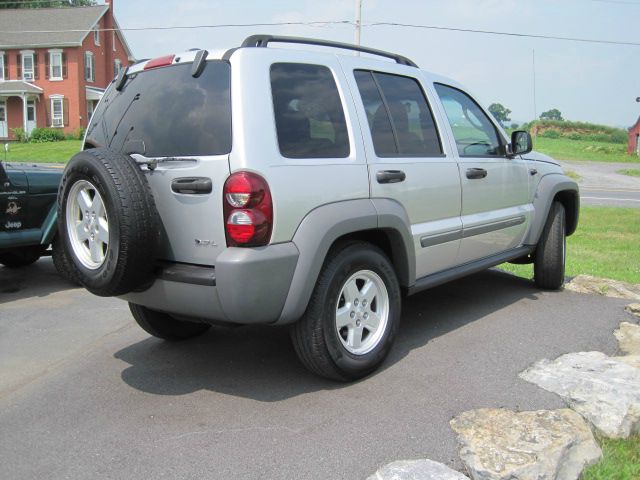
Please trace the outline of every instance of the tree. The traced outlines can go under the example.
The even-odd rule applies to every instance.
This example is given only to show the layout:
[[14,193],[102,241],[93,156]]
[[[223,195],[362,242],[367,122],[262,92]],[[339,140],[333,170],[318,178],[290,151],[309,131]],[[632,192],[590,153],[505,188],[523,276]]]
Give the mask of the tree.
[[96,5],[96,0],[15,0],[14,1],[8,0],[0,0],[0,9],[35,8],[52,8],[67,7],[90,6]]
[[504,123],[510,121],[509,114],[510,116],[511,111],[499,103],[494,103],[489,106],[488,110],[501,125],[504,126]]
[[560,111],[559,110],[554,108],[545,112],[544,112],[540,115],[540,119],[543,120],[549,120],[564,121],[564,120]]

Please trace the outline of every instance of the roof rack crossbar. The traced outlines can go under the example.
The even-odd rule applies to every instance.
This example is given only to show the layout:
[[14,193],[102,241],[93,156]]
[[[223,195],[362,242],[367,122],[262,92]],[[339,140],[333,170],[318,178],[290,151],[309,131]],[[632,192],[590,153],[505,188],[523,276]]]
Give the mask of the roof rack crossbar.
[[326,40],[305,38],[301,37],[285,36],[278,36],[262,34],[248,36],[242,43],[241,48],[248,47],[266,47],[270,42],[301,44],[323,46],[351,50],[384,57],[395,60],[399,64],[415,67],[418,67],[413,61],[406,57],[393,53],[371,48],[359,46],[351,44]]

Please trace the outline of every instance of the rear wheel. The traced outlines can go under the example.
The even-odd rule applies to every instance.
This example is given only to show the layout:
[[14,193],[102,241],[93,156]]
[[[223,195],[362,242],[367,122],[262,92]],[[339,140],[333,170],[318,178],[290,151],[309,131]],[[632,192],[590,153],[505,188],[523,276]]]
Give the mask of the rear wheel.
[[537,286],[541,288],[553,290],[558,289],[563,285],[565,273],[566,245],[566,235],[565,212],[564,206],[557,201],[552,204],[547,221],[544,228],[535,253],[534,268],[534,279]]
[[0,253],[0,263],[6,267],[11,268],[17,268],[30,265],[37,261],[42,255],[44,253],[45,247],[39,245],[35,246],[21,247],[6,251]]
[[329,257],[321,272],[307,309],[302,319],[293,326],[291,333],[295,350],[304,365],[314,373],[333,380],[346,381],[362,378],[375,370],[382,362],[390,350],[399,326],[401,303],[400,288],[392,265],[382,251],[368,243],[358,242],[350,245]]
[[129,303],[129,307],[132,314],[138,325],[151,335],[169,341],[176,341],[191,338],[202,334],[211,328],[209,324],[178,320],[168,314],[149,309],[140,305]]

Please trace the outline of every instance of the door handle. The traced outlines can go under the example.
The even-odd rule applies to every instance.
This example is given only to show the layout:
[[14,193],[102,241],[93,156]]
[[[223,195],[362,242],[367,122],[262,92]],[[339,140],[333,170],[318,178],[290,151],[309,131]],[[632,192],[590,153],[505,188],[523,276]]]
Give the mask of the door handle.
[[486,177],[488,173],[486,169],[480,168],[470,168],[466,170],[466,177],[469,179],[481,179]]
[[383,170],[377,172],[376,175],[377,182],[381,184],[390,183],[396,183],[401,182],[405,180],[406,176],[405,172],[398,170]]
[[212,182],[210,178],[202,177],[180,177],[182,178],[177,178],[172,181],[171,186],[173,192],[183,194],[207,194],[212,192]]

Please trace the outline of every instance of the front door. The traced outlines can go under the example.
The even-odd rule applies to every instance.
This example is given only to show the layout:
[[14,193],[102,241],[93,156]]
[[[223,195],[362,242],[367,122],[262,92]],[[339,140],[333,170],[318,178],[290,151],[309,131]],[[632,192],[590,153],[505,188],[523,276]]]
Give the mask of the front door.
[[29,137],[31,133],[36,127],[36,104],[34,100],[27,101],[27,106],[26,113],[27,111],[26,133]]
[[8,137],[7,121],[6,102],[4,101],[0,101],[0,138],[4,138]]
[[505,156],[506,142],[488,115],[471,97],[461,90],[442,84],[436,84],[436,89],[450,124],[456,146],[462,184],[462,212],[463,236],[457,262],[463,264],[513,249],[521,245],[528,227],[533,209],[529,199],[529,175],[526,161],[518,157],[512,159]]

